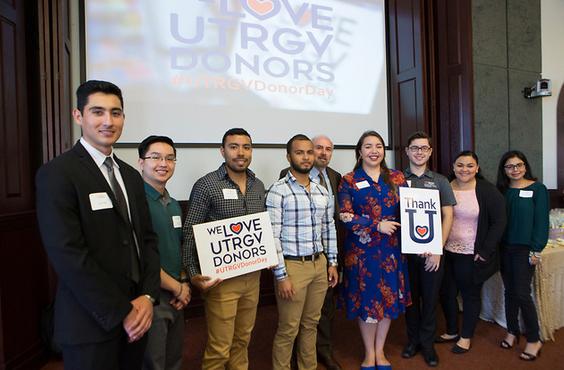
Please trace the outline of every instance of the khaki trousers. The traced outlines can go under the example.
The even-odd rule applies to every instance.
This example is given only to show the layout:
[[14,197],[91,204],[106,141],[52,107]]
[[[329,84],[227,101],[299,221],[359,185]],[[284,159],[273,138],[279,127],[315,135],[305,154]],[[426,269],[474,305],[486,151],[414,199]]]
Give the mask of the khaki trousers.
[[328,288],[327,261],[323,254],[317,260],[304,262],[299,261],[285,260],[287,271],[295,292],[293,299],[289,300],[281,299],[276,293],[279,319],[278,326],[273,343],[273,370],[289,370],[293,346],[296,336],[298,341],[298,350],[297,357],[299,370],[317,370],[316,343],[317,327],[326,293]]
[[259,297],[260,279],[260,271],[251,273],[229,279],[224,281],[204,294],[204,303],[208,333],[207,343],[202,364],[202,370],[248,370],[248,353],[247,349],[255,322],[257,306]]

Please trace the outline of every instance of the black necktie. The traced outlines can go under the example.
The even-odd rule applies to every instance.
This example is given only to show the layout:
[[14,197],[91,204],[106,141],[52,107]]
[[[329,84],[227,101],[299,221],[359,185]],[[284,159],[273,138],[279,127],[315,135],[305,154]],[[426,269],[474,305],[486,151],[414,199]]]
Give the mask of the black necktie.
[[127,220],[129,223],[129,217],[126,199],[114,173],[113,162],[111,158],[107,157],[104,163],[107,169],[110,186],[113,192],[117,202],[117,206],[119,211],[126,221]]
[[[123,191],[116,178],[111,157],[107,157],[103,163],[106,167],[110,185],[116,199],[118,210],[124,218],[129,226],[131,226],[127,204]],[[130,249],[131,259],[131,277],[134,282],[139,282],[140,278],[140,274],[139,263],[135,238],[133,235]],[[133,230],[131,230],[132,234]]]

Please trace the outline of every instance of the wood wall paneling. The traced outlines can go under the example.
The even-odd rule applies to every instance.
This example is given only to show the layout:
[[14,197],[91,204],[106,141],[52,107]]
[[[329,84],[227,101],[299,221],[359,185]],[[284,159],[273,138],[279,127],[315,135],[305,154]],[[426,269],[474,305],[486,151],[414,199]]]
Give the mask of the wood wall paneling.
[[36,168],[37,148],[32,144],[41,131],[35,130],[31,119],[38,108],[36,88],[39,84],[32,78],[38,74],[30,73],[37,62],[37,44],[32,41],[36,36],[35,28],[36,14],[35,3],[22,1],[1,1],[0,6],[0,228],[0,369],[37,369],[44,360],[45,355],[39,335],[39,312],[47,303],[45,282],[47,262],[40,243],[36,222],[33,187],[33,176]]
[[408,162],[403,150],[407,137],[416,130],[424,130],[429,131],[428,110],[426,91],[426,66],[424,50],[425,44],[424,40],[425,36],[424,24],[425,12],[421,0],[390,0],[388,4],[388,46],[390,70],[390,91],[391,113],[393,136],[393,143],[392,148],[395,152],[395,167],[399,169],[405,168]]
[[36,369],[46,360],[45,352],[39,334],[40,309],[49,301],[48,292],[44,283],[47,266],[47,259],[41,246],[40,238],[36,221],[35,211],[31,210],[11,217],[1,217],[0,222],[0,259],[2,266],[0,270],[0,277],[1,305],[2,318],[0,323],[2,335],[4,339],[0,351],[3,357],[0,362],[0,369]]
[[11,7],[5,2],[0,9],[0,64],[2,68],[0,72],[0,131],[1,135],[0,160],[0,207],[2,214],[17,213],[30,208],[33,202],[32,189],[30,182],[31,171],[30,166],[28,135],[29,130],[27,116],[26,95],[25,44],[24,20],[19,8]]
[[473,149],[473,88],[472,71],[471,0],[437,0],[435,10],[436,47],[435,46],[437,76],[435,83],[437,88],[438,108],[439,120],[435,142],[439,145],[438,158],[438,171],[444,173],[449,173],[454,156],[461,150]]
[[1,0],[0,5],[0,229],[0,369],[38,369],[45,360],[46,354],[39,336],[39,314],[53,296],[53,286],[50,282],[49,265],[42,247],[36,222],[34,192],[34,174],[39,164],[52,158],[70,146],[71,142],[70,117],[70,49],[68,0],[14,1]]
[[46,162],[72,147],[71,95],[73,91],[70,80],[71,74],[71,65],[70,16],[68,0],[41,0],[39,4],[39,26],[42,32],[39,47],[40,51],[41,89],[41,117],[43,132],[42,139],[43,155],[43,161]]

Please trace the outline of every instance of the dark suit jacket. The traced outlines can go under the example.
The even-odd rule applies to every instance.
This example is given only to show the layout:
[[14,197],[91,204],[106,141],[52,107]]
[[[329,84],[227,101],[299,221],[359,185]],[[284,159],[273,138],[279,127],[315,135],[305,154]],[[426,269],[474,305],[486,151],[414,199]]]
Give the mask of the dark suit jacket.
[[[343,252],[344,234],[344,228],[343,228],[339,218],[339,210],[340,208],[338,202],[338,189],[341,179],[341,174],[329,167],[326,168],[326,169],[330,184],[333,193],[334,203],[334,218],[337,234],[338,258],[340,268],[342,265]],[[280,171],[279,179],[285,177],[288,172],[290,168],[288,167]]]
[[106,192],[116,205],[115,197],[108,183],[90,155],[81,144],[77,143],[73,148],[40,168],[36,176],[38,221],[44,246],[59,278],[55,307],[55,340],[63,344],[95,343],[113,338],[123,333],[122,321],[132,308],[130,301],[139,295],[148,294],[158,299],[160,280],[159,274],[160,266],[156,236],[152,229],[151,220],[146,201],[142,178],[135,169],[116,158],[127,192],[131,216],[131,221],[138,243],[140,258],[141,280],[137,285],[130,279],[131,249],[131,226],[121,215],[116,207],[92,211],[89,194]]

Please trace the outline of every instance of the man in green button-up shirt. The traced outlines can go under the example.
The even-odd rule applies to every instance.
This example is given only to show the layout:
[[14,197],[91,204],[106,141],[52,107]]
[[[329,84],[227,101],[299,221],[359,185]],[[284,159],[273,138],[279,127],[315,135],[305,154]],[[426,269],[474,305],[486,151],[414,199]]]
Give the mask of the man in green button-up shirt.
[[166,184],[174,173],[176,161],[176,150],[173,142],[170,138],[163,136],[148,136],[139,146],[139,164],[145,185],[145,190],[154,229],[158,237],[158,245],[160,256],[161,299],[159,305],[155,307],[154,312],[153,322],[148,334],[148,342],[142,369],[180,370],[182,366],[182,351],[184,324],[183,309],[189,303],[191,294],[189,285],[181,279],[182,273],[182,265],[181,244],[183,239],[182,232],[181,209],[179,203],[174,199],[170,197],[166,189]]

